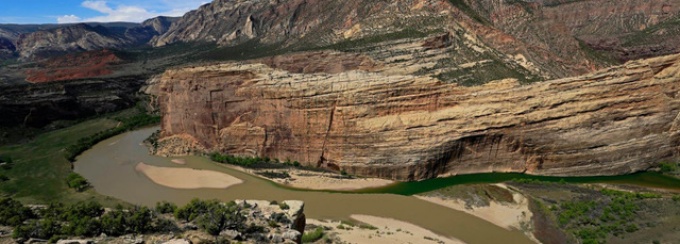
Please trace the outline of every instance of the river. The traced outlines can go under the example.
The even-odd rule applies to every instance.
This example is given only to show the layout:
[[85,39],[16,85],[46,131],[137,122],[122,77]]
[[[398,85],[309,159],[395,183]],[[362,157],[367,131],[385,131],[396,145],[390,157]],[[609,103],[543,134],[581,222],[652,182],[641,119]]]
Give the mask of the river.
[[[351,214],[360,214],[391,218],[412,223],[440,234],[456,238],[468,243],[531,243],[531,241],[519,231],[510,231],[468,214],[423,201],[408,195],[427,191],[455,184],[500,182],[514,178],[537,178],[532,176],[505,174],[482,174],[475,176],[459,176],[419,182],[401,183],[392,186],[349,193],[295,190],[279,186],[274,183],[230,168],[213,162],[205,158],[192,156],[183,158],[187,162],[184,166],[173,163],[167,158],[149,155],[148,150],[141,142],[159,128],[155,127],[125,133],[103,141],[81,155],[75,163],[75,171],[86,178],[98,193],[120,199],[135,204],[153,206],[157,202],[165,200],[179,204],[184,204],[194,198],[213,199],[228,201],[237,199],[280,200],[304,200],[306,217],[318,219],[348,219]],[[168,188],[154,183],[141,173],[135,170],[135,165],[141,162],[155,166],[172,167],[182,167],[211,170],[227,173],[244,181],[244,183],[225,189],[209,189],[181,190]],[[598,177],[582,178],[589,182],[606,182],[608,178],[613,183],[625,182],[630,176],[616,178]],[[652,180],[648,185],[664,185],[665,183]],[[557,180],[562,178],[536,177],[545,180]],[[565,178],[570,182],[576,182],[575,178]],[[640,175],[646,177],[650,179],[650,175]],[[678,187],[680,184],[671,181]]]

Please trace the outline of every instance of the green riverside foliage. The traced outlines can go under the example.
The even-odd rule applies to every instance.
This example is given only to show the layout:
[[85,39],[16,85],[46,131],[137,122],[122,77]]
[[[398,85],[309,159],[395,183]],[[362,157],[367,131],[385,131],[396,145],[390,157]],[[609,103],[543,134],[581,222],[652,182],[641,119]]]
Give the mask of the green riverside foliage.
[[305,243],[311,243],[315,242],[319,240],[323,237],[324,233],[324,231],[322,227],[317,227],[314,231],[310,232],[306,232],[302,237],[302,242]]
[[170,213],[174,214],[177,208],[177,207],[174,203],[166,202],[168,201],[163,201],[158,203],[157,202],[155,210],[160,213],[162,214],[166,214]]
[[680,165],[679,167],[678,163],[663,162],[661,162],[659,166],[661,172],[665,173],[669,173],[678,171],[680,169]]
[[275,163],[268,158],[250,157],[241,157],[229,155],[224,155],[217,153],[210,154],[210,159],[215,162],[234,165],[239,166],[248,167],[252,167],[258,164],[262,164]]
[[558,224],[563,228],[571,232],[584,243],[605,243],[606,239],[609,235],[619,236],[627,233],[631,233],[640,230],[638,226],[631,223],[638,213],[640,209],[638,205],[640,201],[653,198],[660,198],[661,195],[653,193],[635,193],[604,189],[601,192],[603,197],[587,200],[577,200],[553,206],[550,209],[557,214]]
[[96,144],[104,140],[116,135],[138,128],[145,126],[156,124],[160,122],[160,116],[153,116],[145,113],[141,113],[127,118],[120,118],[121,125],[95,134],[91,136],[80,139],[76,144],[70,146],[65,149],[66,153],[65,156],[70,162],[74,162],[76,157]]
[[89,187],[89,183],[85,178],[80,175],[76,173],[70,173],[66,180],[69,187],[78,191],[81,192]]

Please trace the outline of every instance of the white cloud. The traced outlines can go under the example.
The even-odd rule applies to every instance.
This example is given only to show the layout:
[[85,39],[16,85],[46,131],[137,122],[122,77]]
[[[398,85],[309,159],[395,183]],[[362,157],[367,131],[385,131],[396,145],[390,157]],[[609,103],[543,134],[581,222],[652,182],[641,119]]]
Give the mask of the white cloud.
[[[87,22],[115,22],[119,21],[130,22],[141,22],[147,19],[159,16],[181,16],[191,10],[198,8],[199,6],[209,2],[206,0],[156,0],[140,2],[141,1],[132,1],[133,5],[127,5],[123,3],[113,6],[106,1],[98,0],[86,0],[81,3],[81,6],[98,12],[100,15],[92,17],[83,18],[73,15],[69,15],[61,16],[57,18],[58,23]],[[125,1],[116,1],[120,3]]]
[[63,15],[65,16],[61,16],[57,17],[57,22],[60,23],[69,23],[80,22],[81,20],[81,18],[75,15]]

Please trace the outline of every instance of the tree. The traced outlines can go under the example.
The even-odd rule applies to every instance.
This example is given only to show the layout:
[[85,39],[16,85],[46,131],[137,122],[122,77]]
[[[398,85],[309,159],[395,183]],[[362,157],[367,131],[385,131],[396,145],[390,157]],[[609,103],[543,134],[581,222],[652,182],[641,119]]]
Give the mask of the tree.
[[127,222],[131,231],[137,234],[141,234],[146,233],[152,230],[153,216],[151,210],[147,207],[138,207],[131,211]]
[[27,207],[24,207],[21,203],[10,198],[4,198],[0,200],[0,225],[11,226],[17,226],[21,225],[25,221],[35,217],[35,215],[31,209]]
[[85,178],[80,175],[76,173],[71,173],[67,178],[67,185],[71,188],[75,189],[78,191],[82,191],[86,189],[89,185],[89,183]]
[[173,213],[176,211],[177,207],[175,204],[165,201],[157,202],[155,210],[160,213],[162,214]]

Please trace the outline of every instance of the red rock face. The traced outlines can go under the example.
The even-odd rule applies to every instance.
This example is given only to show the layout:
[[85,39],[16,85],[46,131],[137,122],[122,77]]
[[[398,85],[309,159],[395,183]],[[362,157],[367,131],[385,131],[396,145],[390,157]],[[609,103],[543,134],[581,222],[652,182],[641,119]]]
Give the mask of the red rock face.
[[110,66],[124,62],[116,54],[109,50],[102,50],[100,51],[91,51],[66,55],[49,59],[39,62],[40,67],[26,71],[27,76],[26,80],[33,83],[37,83],[57,81],[81,79],[99,77],[113,73]]
[[[498,81],[483,86],[465,87],[442,83],[434,78],[392,74],[388,69],[375,72],[351,70],[337,73],[325,72],[320,68],[313,69],[320,72],[294,73],[260,64],[227,64],[170,70],[163,75],[155,86],[163,115],[160,154],[180,154],[195,151],[215,151],[239,155],[295,160],[311,165],[346,171],[353,174],[403,180],[418,180],[449,174],[489,172],[522,172],[545,175],[608,175],[629,173],[645,169],[657,162],[678,156],[680,145],[680,57],[676,55],[640,61],[578,77],[520,86],[510,80]],[[302,61],[296,65],[306,67]]]

